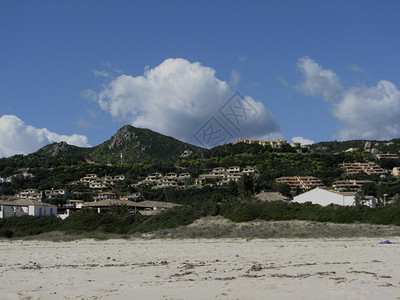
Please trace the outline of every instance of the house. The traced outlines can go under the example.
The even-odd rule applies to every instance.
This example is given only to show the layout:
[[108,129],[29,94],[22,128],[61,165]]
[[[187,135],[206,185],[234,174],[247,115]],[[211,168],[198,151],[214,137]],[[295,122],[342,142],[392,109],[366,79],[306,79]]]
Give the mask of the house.
[[400,177],[400,167],[394,167],[392,171],[393,176],[398,177]]
[[126,206],[130,209],[136,208],[135,207],[135,202],[117,199],[105,199],[101,200],[92,202],[85,202],[82,204],[82,208],[85,208],[96,211],[99,213],[107,212],[110,211],[113,206]]
[[363,184],[370,183],[374,183],[373,181],[367,180],[338,180],[333,183],[332,186],[334,190],[343,191],[360,191]]
[[61,189],[53,189],[49,190],[45,190],[45,194],[46,198],[51,198],[56,197],[61,195],[65,195],[65,190]]
[[180,175],[179,173],[178,180],[181,181],[186,180],[191,178],[191,177],[190,173],[181,173]]
[[157,183],[157,185],[152,187],[152,189],[171,188],[171,187],[178,188],[178,184],[177,182],[173,180],[164,179]]
[[305,190],[309,190],[316,187],[322,187],[323,185],[321,181],[318,178],[310,176],[294,176],[292,177],[281,177],[274,180],[277,181],[275,182],[288,184],[290,186],[291,190],[295,190],[298,188]]
[[95,203],[97,201],[99,201],[109,199],[116,199],[117,197],[118,196],[114,193],[110,192],[104,192],[102,193],[98,193],[97,197],[94,198]]
[[72,212],[73,213],[78,211],[81,209],[84,202],[85,201],[73,199],[68,199],[61,209],[58,210],[58,217],[64,220],[66,218],[70,216]]
[[[97,211],[98,213],[109,212],[114,205],[119,206],[126,206],[133,211],[141,212],[145,210],[148,211],[157,211],[157,213],[171,208],[177,206],[181,206],[181,205],[173,203],[166,202],[152,201],[147,200],[147,201],[136,202],[116,199],[106,199],[108,200],[103,200],[95,202],[87,202],[83,203],[83,207],[93,210]],[[154,214],[156,213],[151,213]]]
[[237,182],[241,179],[242,175],[237,173],[228,173],[224,175],[223,180],[226,181],[233,181]]
[[293,202],[301,203],[310,202],[314,204],[318,204],[322,206],[326,206],[330,204],[335,204],[345,206],[350,206],[355,205],[356,201],[359,197],[358,193],[354,192],[341,192],[330,190],[324,189],[318,187],[298,195],[293,198]]
[[25,199],[37,200],[41,200],[42,196],[42,194],[36,189],[26,189],[20,192],[16,195],[18,198]]
[[57,216],[57,206],[42,202],[34,200],[26,199],[18,199],[14,200],[10,200],[0,201],[0,218],[5,218],[15,216],[21,216],[25,215],[36,216]]
[[175,173],[171,172],[172,173],[167,173],[165,176],[166,179],[173,180],[177,178],[179,176]]
[[225,170],[229,173],[239,173],[240,171],[240,167],[238,166],[232,166],[230,167],[229,167]]
[[387,171],[376,164],[372,162],[360,163],[362,162],[358,162],[354,163],[343,163],[339,165],[348,175],[352,175],[365,172],[366,174],[371,175],[386,175]]
[[245,166],[247,167],[243,168],[242,173],[247,174],[247,175],[254,174],[256,170],[255,169],[254,167],[250,166]]
[[396,154],[387,153],[385,154],[377,154],[376,157],[378,160],[383,159],[399,159],[398,155]]

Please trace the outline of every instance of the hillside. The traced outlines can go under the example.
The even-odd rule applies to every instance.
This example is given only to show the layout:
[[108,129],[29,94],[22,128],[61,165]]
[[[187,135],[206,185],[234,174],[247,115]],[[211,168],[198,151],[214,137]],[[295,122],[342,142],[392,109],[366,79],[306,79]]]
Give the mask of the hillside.
[[163,135],[148,129],[137,128],[127,125],[117,131],[117,133],[108,140],[97,146],[89,148],[82,148],[70,145],[65,142],[55,143],[46,146],[33,153],[38,156],[63,157],[69,157],[73,156],[81,160],[84,159],[96,162],[102,164],[120,164],[121,160],[121,153],[123,154],[123,164],[135,164],[140,163],[146,160],[150,162],[163,161],[178,157],[186,150],[197,153],[203,150],[202,148],[183,142],[171,137]]
[[343,152],[351,148],[356,148],[360,151],[376,149],[378,153],[400,153],[400,139],[393,139],[389,141],[371,140],[361,140],[339,141],[321,142],[310,145],[310,149],[316,152],[333,153]]
[[131,164],[139,163],[145,160],[152,161],[152,162],[157,161],[168,160],[172,158],[177,157],[187,150],[195,152],[200,152],[202,148],[186,143],[180,141],[174,138],[160,134],[151,130],[147,129],[136,128],[132,126],[128,125],[123,127],[109,140],[91,149],[88,154],[91,159],[98,162],[105,163],[110,162],[114,164],[120,163],[121,159],[121,152],[123,155],[123,162]]

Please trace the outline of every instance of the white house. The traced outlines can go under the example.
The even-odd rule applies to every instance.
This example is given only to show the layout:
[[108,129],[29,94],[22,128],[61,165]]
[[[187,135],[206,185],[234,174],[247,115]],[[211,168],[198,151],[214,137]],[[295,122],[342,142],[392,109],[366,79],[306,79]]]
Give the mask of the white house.
[[310,202],[314,204],[318,204],[322,206],[325,206],[330,204],[334,204],[346,206],[350,206],[355,205],[355,201],[360,196],[355,192],[340,192],[331,190],[327,190],[318,187],[298,195],[293,198],[293,202],[301,203]]
[[7,201],[0,201],[0,218],[5,218],[15,216],[21,216],[25,215],[36,216],[57,216],[57,206],[51,205],[51,204],[29,199],[17,199],[19,200]]

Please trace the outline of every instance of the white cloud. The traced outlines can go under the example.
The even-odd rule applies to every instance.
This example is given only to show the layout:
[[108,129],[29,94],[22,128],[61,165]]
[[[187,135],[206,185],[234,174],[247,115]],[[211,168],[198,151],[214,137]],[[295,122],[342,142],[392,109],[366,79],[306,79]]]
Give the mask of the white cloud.
[[326,70],[321,67],[314,61],[308,57],[303,57],[298,60],[297,65],[298,69],[301,71],[303,78],[302,82],[298,85],[298,89],[307,95],[315,97],[322,95],[326,100],[331,101],[336,100],[341,93],[342,89],[339,79],[336,75],[332,70]]
[[230,80],[229,82],[231,87],[236,87],[239,83],[241,79],[241,75],[238,71],[234,69],[234,71],[233,69],[230,75]]
[[97,77],[102,77],[109,78],[112,76],[104,70],[98,70],[94,69],[93,72],[94,76]]
[[[209,67],[203,66],[198,62],[192,63],[184,59],[179,58],[175,59],[167,59],[155,68],[146,68],[143,76],[136,76],[122,75],[111,81],[99,94],[99,103],[102,109],[108,112],[115,118],[122,122],[138,127],[143,127],[190,142],[195,142],[193,135],[213,116],[223,123],[224,119],[218,111],[230,98],[233,94],[228,83],[219,79],[215,75],[215,70]],[[247,96],[245,100],[257,110],[257,114],[240,120],[240,132],[224,124],[233,137],[240,136],[261,136],[280,133],[279,125],[271,113],[269,113],[261,102],[255,100]]]
[[340,102],[335,105],[333,111],[334,116],[340,120],[343,126],[337,135],[338,139],[344,140],[351,139],[387,139],[398,138],[400,135],[400,92],[392,82],[381,80],[376,87],[354,87],[345,92],[343,97]]
[[297,136],[292,138],[292,142],[296,143],[300,143],[302,145],[310,145],[315,143],[316,142],[310,139],[307,139],[300,136]]
[[[400,135],[400,92],[393,83],[385,80],[380,80],[376,86],[365,86],[351,87],[346,90],[342,91],[337,75],[332,70],[325,70],[315,62],[309,58],[301,58],[298,62],[298,66],[303,74],[303,81],[299,86],[301,91],[308,95],[316,97],[323,95],[327,101],[335,99],[338,101],[330,102],[333,116],[337,118],[341,123],[342,127],[334,137],[339,140],[360,139],[387,139],[398,138]],[[354,65],[352,69],[355,70],[359,68]]]
[[13,115],[4,115],[0,117],[0,157],[6,157],[18,154],[27,154],[33,152],[50,143],[65,141],[69,144],[84,147],[89,147],[86,136],[74,134],[70,136],[62,135],[52,132],[44,128],[40,129],[26,124],[19,118]]

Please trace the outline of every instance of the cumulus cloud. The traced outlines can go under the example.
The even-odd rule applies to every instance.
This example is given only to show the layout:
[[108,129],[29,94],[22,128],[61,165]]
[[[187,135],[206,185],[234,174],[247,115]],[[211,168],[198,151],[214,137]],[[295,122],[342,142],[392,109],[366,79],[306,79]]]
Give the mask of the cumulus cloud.
[[227,102],[233,94],[228,83],[219,79],[215,75],[215,70],[209,67],[203,66],[198,62],[192,63],[184,59],[178,58],[176,59],[167,59],[155,68],[146,68],[143,75],[137,76],[122,75],[111,81],[102,89],[98,95],[100,107],[111,114],[115,118],[122,122],[138,127],[144,127],[176,138],[195,143],[194,134],[213,116],[234,138],[238,136],[253,136],[258,137],[280,133],[279,125],[272,114],[268,112],[264,105],[248,96],[244,99],[238,99],[232,107],[251,105],[252,109],[256,110],[256,114],[249,114],[244,117],[240,118],[238,128],[234,128],[227,123],[220,111],[221,107],[226,107]]
[[339,79],[335,73],[331,70],[325,70],[314,61],[308,57],[303,57],[298,60],[297,65],[298,68],[302,74],[302,82],[297,86],[300,91],[306,94],[314,97],[318,97],[322,95],[326,100],[331,101],[336,100],[341,93],[342,89]]
[[394,84],[385,80],[380,80],[376,86],[354,86],[342,91],[338,77],[332,70],[325,70],[315,62],[309,58],[300,58],[297,65],[303,74],[303,80],[299,86],[301,91],[308,95],[317,97],[322,95],[326,100],[337,100],[330,102],[332,113],[341,123],[342,127],[334,137],[340,140],[359,139],[390,139],[400,137],[400,92]]
[[338,139],[344,140],[357,138],[364,139],[390,139],[400,137],[400,92],[393,83],[385,80],[380,80],[376,86],[372,87],[354,87],[345,92],[343,98],[334,106],[333,111],[334,116],[340,120],[343,126],[337,135]]
[[28,125],[22,120],[16,116],[12,115],[4,115],[0,117],[0,157],[8,157],[17,154],[27,154],[33,152],[50,143],[65,141],[69,144],[84,147],[88,147],[87,137],[82,135],[74,134],[70,136],[57,134],[44,128],[41,129]]
[[307,139],[300,136],[297,136],[292,138],[292,142],[296,143],[300,143],[302,145],[310,145],[315,143],[316,142],[310,139]]

